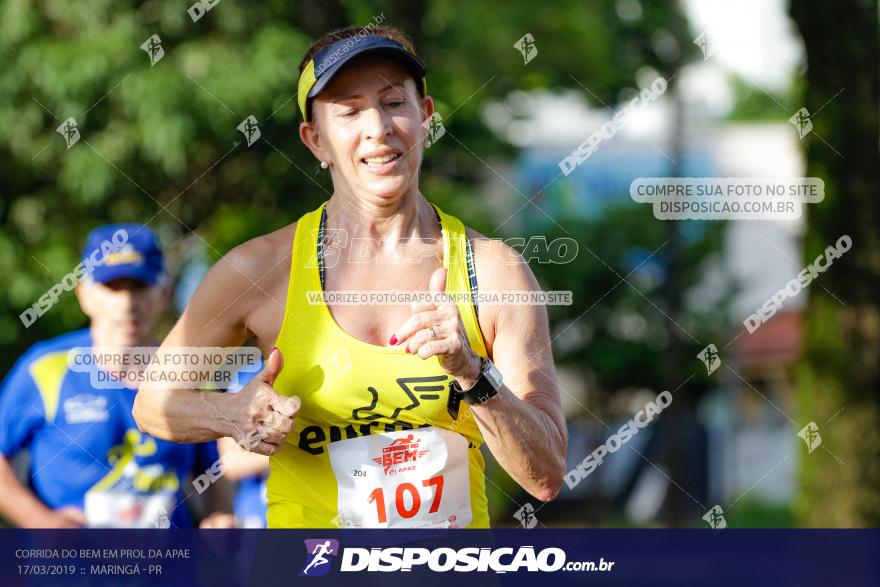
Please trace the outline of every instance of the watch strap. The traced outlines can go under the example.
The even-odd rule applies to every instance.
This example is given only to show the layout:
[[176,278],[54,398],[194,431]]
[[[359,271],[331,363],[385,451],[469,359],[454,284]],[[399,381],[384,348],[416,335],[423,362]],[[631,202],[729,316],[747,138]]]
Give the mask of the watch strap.
[[453,378],[449,385],[450,392],[447,407],[447,411],[453,419],[458,419],[459,408],[461,401],[473,405],[480,405],[486,402],[497,394],[498,390],[487,375],[487,369],[495,369],[488,358],[483,358],[481,371],[479,376],[474,384],[470,389],[464,390],[458,385],[457,381]]

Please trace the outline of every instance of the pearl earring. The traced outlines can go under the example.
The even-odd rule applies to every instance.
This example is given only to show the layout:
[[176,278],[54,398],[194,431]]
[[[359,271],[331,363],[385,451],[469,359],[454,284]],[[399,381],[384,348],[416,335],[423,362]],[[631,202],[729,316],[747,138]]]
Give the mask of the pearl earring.
[[322,169],[326,169],[329,167],[329,163],[325,160],[321,160],[320,162],[320,166]]

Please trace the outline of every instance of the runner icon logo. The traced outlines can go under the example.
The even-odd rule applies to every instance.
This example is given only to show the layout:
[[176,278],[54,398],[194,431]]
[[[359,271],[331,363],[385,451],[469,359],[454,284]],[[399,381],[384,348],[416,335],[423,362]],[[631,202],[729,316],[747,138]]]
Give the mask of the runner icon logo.
[[352,420],[370,421],[382,418],[390,420],[396,420],[401,412],[416,409],[423,400],[436,400],[445,399],[442,394],[448,391],[448,375],[437,376],[400,378],[396,380],[400,390],[389,391],[382,403],[397,405],[389,416],[375,411],[379,403],[379,392],[371,385],[367,389],[371,397],[369,405],[357,408],[352,413]]
[[707,369],[707,374],[710,375],[720,366],[721,362],[717,347],[713,344],[709,344],[696,356],[703,362]]
[[518,510],[513,514],[514,518],[518,520],[523,528],[530,529],[536,526],[538,522],[534,508],[530,503],[526,503]]
[[308,539],[304,540],[307,553],[307,560],[305,566],[299,576],[321,576],[325,575],[329,572],[331,559],[337,556],[339,552],[339,544],[336,539]]

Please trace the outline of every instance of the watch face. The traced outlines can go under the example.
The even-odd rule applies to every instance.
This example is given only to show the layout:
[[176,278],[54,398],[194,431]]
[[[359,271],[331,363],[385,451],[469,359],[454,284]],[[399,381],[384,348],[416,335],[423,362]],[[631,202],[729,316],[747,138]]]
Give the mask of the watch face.
[[487,359],[486,363],[486,367],[483,372],[492,384],[495,389],[497,389],[501,386],[502,382],[502,376],[499,370],[495,367],[493,363]]

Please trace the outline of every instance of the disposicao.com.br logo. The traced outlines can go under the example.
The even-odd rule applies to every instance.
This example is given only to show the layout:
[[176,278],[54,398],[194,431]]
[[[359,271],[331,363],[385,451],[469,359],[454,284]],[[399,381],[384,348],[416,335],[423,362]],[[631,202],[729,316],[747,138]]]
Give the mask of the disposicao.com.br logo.
[[[507,547],[494,548],[480,547],[449,548],[394,547],[380,548],[347,547],[342,550],[339,572],[410,572],[414,567],[423,565],[433,572],[484,572],[505,573],[522,571],[533,572],[579,571],[610,571],[615,563],[602,559],[597,563],[593,561],[566,561],[566,553],[562,548],[549,547],[536,552],[533,546],[528,545],[515,548]],[[324,576],[330,569],[330,556],[335,557],[339,552],[338,541],[330,539],[305,540],[308,556],[306,564],[300,576]]]
[[337,540],[333,539],[304,539],[307,555],[307,559],[306,564],[299,576],[321,576],[326,575],[330,568],[331,557],[335,557],[339,551],[339,544]]

